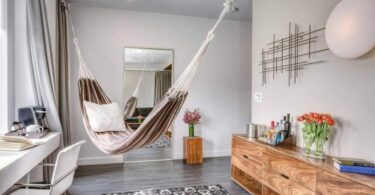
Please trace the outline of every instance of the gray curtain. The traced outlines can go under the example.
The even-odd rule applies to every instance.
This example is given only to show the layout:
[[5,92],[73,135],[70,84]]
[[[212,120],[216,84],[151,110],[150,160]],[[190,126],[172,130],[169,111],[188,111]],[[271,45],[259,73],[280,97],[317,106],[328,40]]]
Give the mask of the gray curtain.
[[154,101],[155,106],[160,99],[161,99],[171,86],[172,82],[171,77],[171,71],[159,71],[155,73],[155,84]]
[[70,116],[70,112],[69,107],[70,103],[69,98],[69,84],[70,76],[69,72],[68,55],[68,44],[67,39],[68,41],[67,14],[67,5],[64,0],[58,0],[58,5],[57,9],[58,17],[58,31],[57,29],[58,49],[57,61],[58,71],[57,77],[58,85],[58,93],[57,97],[58,101],[58,109],[62,127],[64,145],[67,146],[71,144]]
[[[54,131],[62,131],[63,135],[62,144],[70,144],[69,112],[68,87],[68,82],[69,76],[68,71],[66,34],[67,30],[66,25],[65,8],[61,8],[62,5],[59,0],[57,4],[58,22],[58,39],[57,46],[58,50],[57,55],[57,63],[54,64],[52,52],[57,50],[52,47],[49,28],[47,20],[47,12],[45,2],[45,0],[27,0],[27,26],[29,43],[28,46],[30,54],[31,63],[30,64],[33,74],[34,97],[38,105],[46,107],[47,111],[47,119],[49,128]],[[48,182],[51,174],[50,170],[44,169],[44,178]],[[46,160],[51,162],[51,156]]]

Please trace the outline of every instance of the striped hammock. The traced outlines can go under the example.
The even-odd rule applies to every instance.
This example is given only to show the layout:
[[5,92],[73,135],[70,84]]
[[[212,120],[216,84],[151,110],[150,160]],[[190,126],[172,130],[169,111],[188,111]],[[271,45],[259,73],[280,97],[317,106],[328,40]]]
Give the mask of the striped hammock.
[[[200,63],[210,43],[215,37],[216,30],[226,14],[234,11],[232,4],[234,0],[225,0],[223,11],[215,24],[208,34],[205,40],[190,63],[181,75],[163,97],[159,100],[150,113],[136,131],[126,125],[124,131],[113,131],[109,129],[104,132],[95,132],[90,128],[89,121],[83,102],[87,101],[98,104],[109,104],[111,101],[92,74],[88,68],[83,58],[75,32],[70,14],[68,13],[71,22],[73,35],[73,40],[79,61],[79,94],[81,110],[86,131],[93,143],[102,151],[108,154],[117,154],[124,153],[131,150],[140,148],[154,142],[163,135],[170,126],[178,114],[185,101],[188,94],[188,89]],[[128,111],[130,114],[133,105],[137,98],[132,96],[126,104],[125,109],[125,115]]]

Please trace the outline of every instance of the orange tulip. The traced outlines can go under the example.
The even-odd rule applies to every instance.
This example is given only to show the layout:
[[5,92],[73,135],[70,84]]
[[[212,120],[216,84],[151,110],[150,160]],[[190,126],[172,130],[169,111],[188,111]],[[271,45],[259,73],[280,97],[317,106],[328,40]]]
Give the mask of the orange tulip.
[[333,126],[335,122],[332,118],[328,118],[330,119],[327,119],[327,124],[331,126]]

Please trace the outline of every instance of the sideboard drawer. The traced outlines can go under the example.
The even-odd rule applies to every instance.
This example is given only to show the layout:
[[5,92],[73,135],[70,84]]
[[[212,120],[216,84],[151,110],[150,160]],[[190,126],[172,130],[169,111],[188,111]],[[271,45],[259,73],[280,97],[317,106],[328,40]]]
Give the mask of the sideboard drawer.
[[264,150],[262,160],[263,158],[263,164],[264,168],[267,168],[275,172],[277,172],[286,176],[291,180],[313,191],[317,190],[316,189],[316,168],[310,165],[304,163],[300,161],[289,158],[287,156],[275,153],[268,150]]
[[237,138],[233,138],[232,146],[232,164],[234,165],[246,173],[255,178],[260,180],[261,178],[262,161],[261,160],[262,153],[262,149],[259,147],[253,144],[241,140]]
[[261,163],[262,152],[262,148],[246,141],[242,140],[238,138],[233,138],[232,143],[232,155],[245,155],[252,159],[256,161],[260,161],[258,162]]
[[366,186],[359,184],[347,179],[325,171],[321,170],[319,170],[317,176],[317,191],[319,194],[326,195],[354,195],[352,194],[359,195],[375,195],[375,189],[370,188]]
[[268,168],[264,168],[262,172],[262,180],[263,184],[270,188],[279,194],[284,195],[315,195],[315,192],[310,190],[311,189],[306,188],[299,184],[293,181],[287,176],[283,174],[278,173]]

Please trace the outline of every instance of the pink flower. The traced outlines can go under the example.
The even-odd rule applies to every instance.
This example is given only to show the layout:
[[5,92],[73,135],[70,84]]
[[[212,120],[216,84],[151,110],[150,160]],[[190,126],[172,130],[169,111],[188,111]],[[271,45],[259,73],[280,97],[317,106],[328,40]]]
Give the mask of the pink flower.
[[184,115],[183,117],[183,121],[187,124],[198,124],[200,122],[201,116],[199,109],[195,108],[192,112],[188,109],[186,110]]

